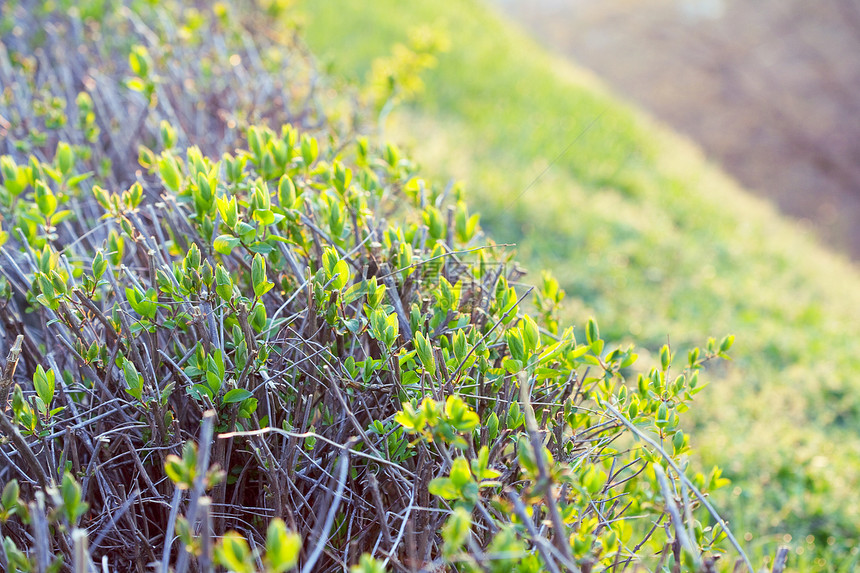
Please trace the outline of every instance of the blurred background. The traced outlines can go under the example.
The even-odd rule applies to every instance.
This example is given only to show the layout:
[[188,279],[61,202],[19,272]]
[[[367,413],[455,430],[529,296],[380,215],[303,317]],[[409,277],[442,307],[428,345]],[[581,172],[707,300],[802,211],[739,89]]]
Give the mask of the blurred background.
[[496,6],[525,27],[543,45],[589,68],[613,87],[617,95],[629,99],[699,143],[709,156],[749,189],[770,199],[785,213],[810,224],[828,244],[856,259],[860,257],[860,130],[860,0],[760,0],[753,2],[738,0],[493,0]]

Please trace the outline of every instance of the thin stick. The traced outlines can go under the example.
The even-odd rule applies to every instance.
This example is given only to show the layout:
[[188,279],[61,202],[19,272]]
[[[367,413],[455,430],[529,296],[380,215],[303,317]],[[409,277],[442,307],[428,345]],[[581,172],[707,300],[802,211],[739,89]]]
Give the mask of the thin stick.
[[4,367],[0,376],[0,410],[4,410],[8,399],[8,395],[13,381],[14,375],[21,352],[23,340],[24,336],[19,334],[8,353]]
[[94,571],[94,567],[90,559],[90,555],[87,548],[88,542],[88,535],[86,530],[79,528],[74,528],[71,533],[71,537],[73,544],[73,569],[74,573],[90,573]]
[[383,279],[399,273],[431,262],[435,260],[451,256],[455,256],[463,254],[467,254],[478,251],[488,249],[511,247],[515,247],[516,245],[512,243],[503,243],[505,244],[486,245],[458,251],[451,251],[416,262],[404,267],[399,268],[377,278]]
[[[560,573],[555,561],[552,557],[548,547],[542,542],[546,540],[537,532],[533,520],[529,517],[521,500],[514,490],[509,490],[508,495],[514,505],[515,512],[525,525],[536,545],[538,550],[543,557],[544,565],[549,569],[551,573]],[[575,567],[572,571],[579,571]]]
[[328,511],[324,525],[320,533],[320,537],[313,551],[302,569],[302,573],[310,573],[314,570],[314,566],[324,550],[332,526],[339,506],[343,496],[349,465],[349,449],[345,446],[339,462],[338,483],[333,499]]
[[115,525],[125,514],[131,507],[134,502],[140,494],[140,490],[136,489],[132,493],[123,503],[120,507],[112,512],[111,518],[107,525],[102,530],[98,537],[94,541],[90,549],[90,553],[94,553],[99,547],[101,543]]
[[13,424],[5,414],[2,408],[0,408],[0,428],[11,440],[21,455],[29,469],[34,475],[42,488],[48,487],[52,482],[30,447],[26,442],[16,426]]
[[772,573],[782,573],[785,569],[786,564],[789,552],[789,549],[786,547],[780,547],[777,553],[772,570]]
[[[214,421],[217,415],[214,410],[207,410],[203,416],[203,420],[198,441],[197,474],[189,500],[189,505],[186,515],[188,522],[193,528],[196,524],[199,502],[203,494],[208,471],[214,426]],[[184,573],[188,566],[189,556],[184,544],[180,544],[179,555],[175,569],[176,573]]]
[[161,573],[170,573],[169,563],[170,551],[174,535],[176,520],[178,516],[179,507],[183,492],[180,488],[175,488],[173,499],[171,505],[171,509],[169,517],[163,546],[161,568]]
[[460,363],[457,368],[448,378],[446,382],[447,384],[451,384],[458,375],[466,363],[475,351],[504,320],[513,312],[518,308],[520,303],[531,293],[534,287],[530,287],[517,301],[490,329],[472,348]]
[[712,516],[718,523],[722,527],[731,543],[741,557],[750,572],[755,571],[754,567],[743,549],[729,528],[727,524],[708,501],[698,488],[692,483],[669,455],[662,447],[636,427],[611,404],[605,403],[604,406],[620,421],[630,430],[636,435],[660,453],[682,481],[687,485]]
[[307,432],[301,433],[291,432],[273,427],[267,427],[259,430],[241,431],[219,434],[218,437],[224,439],[239,436],[250,436],[261,435],[270,432],[274,432],[288,437],[300,439],[305,438],[313,438],[317,439],[341,449],[350,450],[351,454],[369,459],[381,464],[393,467],[410,477],[415,478],[415,474],[397,463],[359,451],[351,449],[354,443],[340,444],[326,437],[314,432]]
[[566,531],[560,514],[552,480],[549,474],[544,449],[534,411],[530,402],[530,382],[524,373],[519,376],[520,395],[526,426],[538,469],[539,477],[536,489],[541,489],[546,502],[554,530],[553,541],[554,545],[566,559],[571,560],[569,544],[567,540]]
[[653,464],[653,467],[659,481],[667,509],[675,526],[676,536],[682,547],[694,558],[697,570],[701,564],[701,558],[695,550],[688,535],[670,487],[668,481],[665,471],[659,464]]

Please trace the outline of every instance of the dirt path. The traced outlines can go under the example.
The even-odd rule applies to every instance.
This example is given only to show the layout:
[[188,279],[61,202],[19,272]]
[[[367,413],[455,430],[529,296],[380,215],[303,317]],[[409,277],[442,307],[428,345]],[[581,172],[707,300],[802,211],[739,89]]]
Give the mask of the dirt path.
[[498,6],[526,27],[547,46],[594,70],[620,93],[695,140],[743,184],[774,201],[788,215],[811,222],[828,243],[860,259],[860,3],[855,0],[760,0],[753,2],[738,0],[494,0]]

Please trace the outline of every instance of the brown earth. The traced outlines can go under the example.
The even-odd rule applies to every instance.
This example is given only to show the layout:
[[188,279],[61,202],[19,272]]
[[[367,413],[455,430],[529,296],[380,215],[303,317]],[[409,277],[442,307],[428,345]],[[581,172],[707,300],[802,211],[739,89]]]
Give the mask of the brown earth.
[[712,158],[751,190],[773,200],[784,213],[812,224],[827,243],[860,259],[860,1],[856,0],[746,0],[494,0],[498,6],[533,33],[545,46],[565,54],[602,76],[616,91],[698,142]]

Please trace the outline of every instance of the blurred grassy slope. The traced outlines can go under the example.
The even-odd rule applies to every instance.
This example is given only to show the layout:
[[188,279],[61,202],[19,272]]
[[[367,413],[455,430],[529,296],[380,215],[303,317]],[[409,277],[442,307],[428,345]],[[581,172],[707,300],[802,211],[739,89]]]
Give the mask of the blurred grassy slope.
[[[418,103],[398,111],[388,124],[388,136],[405,143],[430,177],[464,179],[472,207],[482,213],[482,225],[496,240],[518,242],[521,262],[533,271],[550,267],[568,292],[566,321],[578,325],[593,313],[607,336],[655,349],[669,337],[674,349],[683,350],[710,335],[737,334],[733,364],[710,373],[712,384],[700,397],[692,418],[696,428],[692,439],[705,462],[722,465],[740,488],[716,494],[718,505],[731,508],[735,526],[753,532],[791,533],[796,541],[813,534],[819,552],[832,536],[836,546],[850,547],[860,525],[860,346],[856,335],[860,317],[860,276],[852,266],[816,244],[810,236],[746,193],[705,161],[694,147],[611,95],[588,73],[539,49],[536,44],[480,3],[470,0],[441,3],[428,0],[363,2],[342,0],[325,2],[299,2],[300,12],[307,15],[305,39],[336,75],[363,81],[373,58],[384,55],[416,25],[429,24],[447,31],[452,49],[440,57],[438,67],[425,75],[427,89]],[[530,183],[557,157],[531,188]]]

